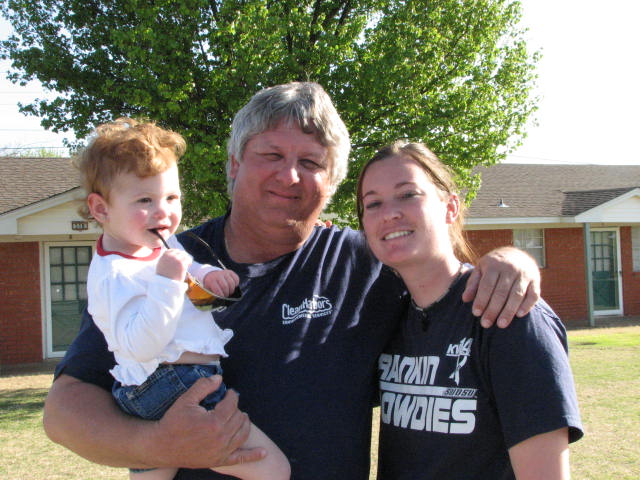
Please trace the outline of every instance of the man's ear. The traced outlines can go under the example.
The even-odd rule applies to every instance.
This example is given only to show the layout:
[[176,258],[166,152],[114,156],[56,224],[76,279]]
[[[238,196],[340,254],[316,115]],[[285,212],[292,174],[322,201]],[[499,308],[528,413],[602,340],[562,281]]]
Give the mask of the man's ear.
[[95,193],[90,193],[87,198],[87,203],[89,211],[91,215],[98,223],[102,224],[107,220],[108,216],[108,205],[106,201],[102,195]]
[[239,166],[239,162],[236,159],[234,155],[232,155],[231,158],[231,167],[229,171],[229,176],[233,179],[237,178],[236,177]]

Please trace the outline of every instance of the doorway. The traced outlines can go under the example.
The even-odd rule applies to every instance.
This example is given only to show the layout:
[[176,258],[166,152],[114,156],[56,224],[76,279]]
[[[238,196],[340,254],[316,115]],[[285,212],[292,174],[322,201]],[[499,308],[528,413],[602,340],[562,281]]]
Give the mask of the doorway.
[[78,332],[83,311],[87,304],[87,296],[86,285],[88,269],[92,256],[94,242],[81,242],[73,243],[45,243],[45,277],[46,337],[47,358],[59,357],[63,356]]
[[620,260],[619,234],[618,229],[592,229],[590,234],[591,250],[590,266],[592,277],[593,306],[595,315],[622,315],[622,298]]

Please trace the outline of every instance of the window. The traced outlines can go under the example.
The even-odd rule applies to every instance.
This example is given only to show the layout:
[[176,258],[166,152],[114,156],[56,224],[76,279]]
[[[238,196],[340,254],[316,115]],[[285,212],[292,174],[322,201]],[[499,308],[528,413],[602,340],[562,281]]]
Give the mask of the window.
[[632,237],[632,246],[633,268],[633,272],[640,272],[640,227],[631,227]]
[[530,254],[536,261],[539,267],[541,268],[545,267],[544,235],[544,229],[518,229],[513,231],[513,245],[523,250]]

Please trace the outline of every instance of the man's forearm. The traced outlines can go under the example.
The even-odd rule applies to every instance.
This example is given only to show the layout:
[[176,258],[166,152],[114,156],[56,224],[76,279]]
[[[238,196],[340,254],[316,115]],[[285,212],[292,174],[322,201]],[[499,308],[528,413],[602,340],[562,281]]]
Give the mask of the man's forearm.
[[51,440],[62,445],[79,455],[93,462],[118,467],[136,467],[140,468],[149,466],[145,461],[153,461],[153,452],[147,442],[153,435],[155,422],[148,422],[126,415],[118,409],[110,393],[101,388],[66,375],[61,375],[53,384],[45,402],[43,423],[45,431]]
[[267,454],[263,448],[245,449],[241,448],[248,437],[251,426],[249,417],[237,409],[238,395],[230,389],[214,410],[207,411],[200,406],[200,402],[219,387],[222,379],[218,376],[200,379],[178,399],[159,421],[141,420],[127,415],[120,411],[110,393],[96,386],[62,374],[54,383],[45,402],[44,417],[44,428],[50,439],[93,462],[117,467],[132,467],[136,468],[167,467],[206,468],[260,460]]

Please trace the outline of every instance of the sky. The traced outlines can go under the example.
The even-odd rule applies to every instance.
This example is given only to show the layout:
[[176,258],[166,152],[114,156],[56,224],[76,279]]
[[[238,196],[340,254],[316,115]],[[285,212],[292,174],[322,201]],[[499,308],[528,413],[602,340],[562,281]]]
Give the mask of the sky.
[[527,137],[521,147],[510,157],[510,161],[533,163],[559,163],[640,164],[640,152],[635,143],[640,134],[640,29],[636,26],[640,14],[640,3],[636,0],[610,0],[606,2],[591,0],[523,0],[523,25],[529,27],[528,44],[543,53],[538,68],[538,94],[541,98],[536,115],[538,126],[529,125]]
[[[542,56],[537,69],[538,77],[536,93],[539,97],[538,110],[527,127],[527,136],[522,145],[509,156],[507,162],[542,163],[640,164],[640,151],[634,143],[640,134],[640,31],[636,24],[640,14],[640,2],[634,0],[523,0],[523,26],[528,28],[527,38],[530,49],[540,51]],[[0,62],[0,151],[10,153],[12,148],[61,149],[63,140],[69,134],[53,134],[40,127],[38,118],[24,116],[18,112],[17,102],[29,103],[46,95],[36,82],[23,87],[11,84],[2,73],[10,68],[9,62]],[[0,20],[0,39],[9,35],[7,22]]]

